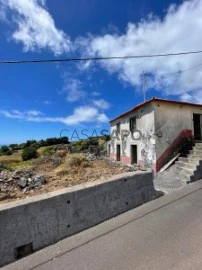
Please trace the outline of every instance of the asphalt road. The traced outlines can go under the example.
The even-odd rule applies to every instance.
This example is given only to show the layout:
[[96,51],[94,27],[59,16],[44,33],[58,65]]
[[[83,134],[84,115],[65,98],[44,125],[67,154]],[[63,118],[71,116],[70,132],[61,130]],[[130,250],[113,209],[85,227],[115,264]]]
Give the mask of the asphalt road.
[[30,257],[10,266],[4,269],[35,269],[39,270],[44,269],[50,270],[54,269],[61,270],[65,269],[76,270],[113,270],[145,269],[149,270],[184,269],[202,269],[202,184],[200,183],[170,195],[170,194],[140,207],[102,224],[63,241],[53,246],[31,255]]

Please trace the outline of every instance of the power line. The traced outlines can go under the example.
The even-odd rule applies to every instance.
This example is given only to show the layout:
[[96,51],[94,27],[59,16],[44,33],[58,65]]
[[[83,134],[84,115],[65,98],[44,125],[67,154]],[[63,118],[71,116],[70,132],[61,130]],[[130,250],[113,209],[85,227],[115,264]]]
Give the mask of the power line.
[[48,59],[30,60],[10,60],[12,61],[6,60],[2,60],[1,59],[0,64],[18,64],[37,63],[42,63],[61,62],[67,62],[86,61],[92,61],[111,60],[132,59],[145,58],[163,57],[178,56],[194,54],[198,54],[202,53],[202,51],[191,51],[187,52],[171,53],[166,54],[142,55],[123,56],[102,57],[96,57],[78,58],[72,58],[54,59]]
[[202,63],[201,63],[199,64],[198,64],[194,66],[192,66],[188,68],[183,70],[179,70],[175,72],[165,73],[160,76],[164,76],[169,75],[182,73],[196,68],[200,66],[202,66]]

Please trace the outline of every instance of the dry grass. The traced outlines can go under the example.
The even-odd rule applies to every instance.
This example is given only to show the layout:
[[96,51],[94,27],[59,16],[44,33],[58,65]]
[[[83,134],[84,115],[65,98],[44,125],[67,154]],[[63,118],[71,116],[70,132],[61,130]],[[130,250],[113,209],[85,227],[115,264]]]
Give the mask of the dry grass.
[[62,176],[69,175],[74,176],[81,172],[84,168],[90,167],[93,165],[81,154],[69,154],[60,166],[55,169],[55,172],[57,176]]
[[18,164],[19,168],[22,168],[22,164],[24,166],[32,165],[33,172],[45,175],[47,181],[46,184],[39,189],[35,190],[27,191],[23,193],[20,189],[11,191],[10,194],[13,197],[9,197],[7,201],[23,198],[61,189],[79,184],[83,184],[87,182],[99,180],[103,180],[107,179],[112,176],[118,174],[125,172],[124,168],[118,167],[103,160],[88,161],[83,155],[79,154],[70,154],[65,158],[61,159],[54,156],[45,158],[41,157],[35,160],[30,161],[26,162],[19,162]]
[[22,161],[22,159],[21,155],[22,151],[19,151],[12,154],[13,155],[5,156],[0,156],[0,168],[6,169],[8,170],[12,170],[23,169],[29,167],[31,165],[32,161]]
[[59,158],[63,158],[66,157],[67,153],[67,151],[65,150],[57,150],[56,152],[56,156],[61,157]]
[[22,161],[21,152],[15,152],[17,153],[13,153],[12,155],[6,156],[8,155],[0,156],[0,162],[8,163],[13,162],[20,162]]
[[73,167],[77,167],[82,166],[80,165],[84,162],[87,162],[86,158],[81,154],[72,154],[68,156],[65,162],[66,165]]

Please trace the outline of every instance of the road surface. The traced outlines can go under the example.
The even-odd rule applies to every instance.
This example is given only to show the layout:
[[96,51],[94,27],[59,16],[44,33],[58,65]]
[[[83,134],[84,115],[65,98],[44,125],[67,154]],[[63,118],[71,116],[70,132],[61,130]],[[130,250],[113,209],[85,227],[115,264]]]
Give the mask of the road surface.
[[202,269],[202,181],[200,181],[180,190],[139,207],[74,236],[66,239],[54,245],[37,252],[32,255],[6,267],[7,270],[16,269],[14,270],[22,269],[53,270],[51,269],[63,270],[120,270],[138,269],[145,270],[188,269]]

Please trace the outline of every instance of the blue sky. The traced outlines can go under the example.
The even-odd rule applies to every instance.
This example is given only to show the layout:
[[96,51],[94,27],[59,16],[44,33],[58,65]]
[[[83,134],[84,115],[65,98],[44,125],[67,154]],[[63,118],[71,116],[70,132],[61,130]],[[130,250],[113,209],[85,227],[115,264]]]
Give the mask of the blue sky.
[[[40,139],[60,135],[61,130],[68,129],[62,134],[71,137],[74,129],[81,138],[81,129],[87,129],[86,133],[90,136],[95,128],[99,136],[101,129],[109,129],[108,121],[123,112],[143,101],[141,77],[145,71],[147,90],[147,99],[156,96],[166,98],[202,103],[202,55],[193,55],[155,59],[115,60],[99,62],[75,63],[61,63],[13,65],[0,65],[0,111],[1,131],[0,144],[6,144],[24,141],[28,139]],[[202,1],[197,0],[189,1],[159,1],[99,0],[95,1],[89,0],[0,0],[0,60],[38,59],[76,57],[115,56],[168,53],[201,50],[202,20]]]

